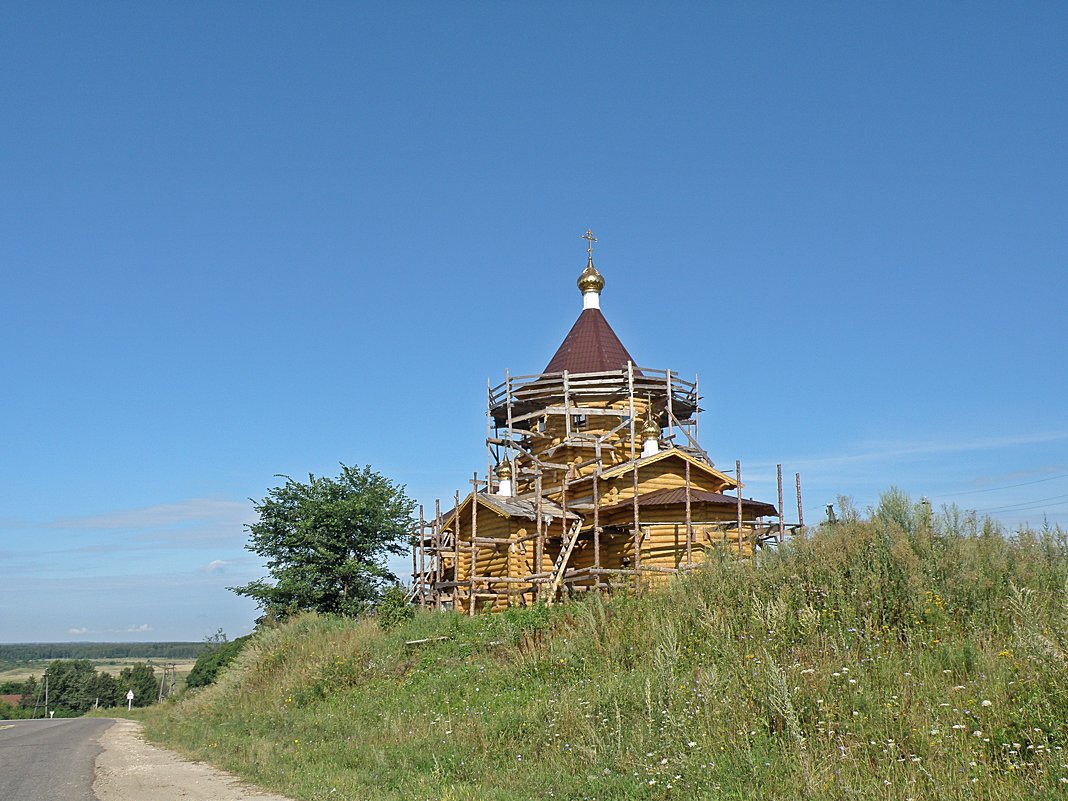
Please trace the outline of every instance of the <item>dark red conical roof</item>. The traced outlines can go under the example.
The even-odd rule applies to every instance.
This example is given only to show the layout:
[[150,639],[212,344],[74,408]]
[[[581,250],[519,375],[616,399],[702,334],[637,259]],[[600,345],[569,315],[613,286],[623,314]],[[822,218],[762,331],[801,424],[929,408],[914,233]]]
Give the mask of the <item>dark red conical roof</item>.
[[634,361],[599,309],[588,308],[583,310],[561,345],[543,372],[550,373],[567,371],[571,373],[587,373],[626,370],[628,361]]

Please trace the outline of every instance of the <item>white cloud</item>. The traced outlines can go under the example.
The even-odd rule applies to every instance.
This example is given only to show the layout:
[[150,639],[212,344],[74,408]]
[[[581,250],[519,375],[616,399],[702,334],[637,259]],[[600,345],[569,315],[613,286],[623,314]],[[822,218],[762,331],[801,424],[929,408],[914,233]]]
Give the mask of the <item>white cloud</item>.
[[148,632],[152,630],[152,628],[149,624],[145,623],[146,624],[135,625],[131,625],[125,630],[130,633],[137,633]]
[[195,498],[168,504],[159,504],[151,506],[78,517],[61,518],[49,523],[50,527],[70,529],[88,528],[97,529],[150,529],[187,524],[196,521],[234,521],[240,525],[253,516],[250,503],[228,500]]
[[206,564],[202,569],[203,571],[209,573],[220,572],[224,572],[227,566],[235,563],[235,560],[230,560],[216,559]]
[[85,627],[81,627],[75,628],[73,627],[68,630],[68,634],[75,635],[83,635],[87,634],[89,630]]

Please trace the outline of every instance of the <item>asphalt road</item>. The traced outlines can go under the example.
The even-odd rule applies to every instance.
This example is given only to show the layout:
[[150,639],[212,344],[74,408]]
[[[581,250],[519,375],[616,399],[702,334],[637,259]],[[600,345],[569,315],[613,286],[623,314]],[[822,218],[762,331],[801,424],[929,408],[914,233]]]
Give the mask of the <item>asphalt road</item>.
[[0,721],[0,801],[97,801],[92,789],[96,758],[100,752],[99,737],[114,722],[106,719],[70,719]]

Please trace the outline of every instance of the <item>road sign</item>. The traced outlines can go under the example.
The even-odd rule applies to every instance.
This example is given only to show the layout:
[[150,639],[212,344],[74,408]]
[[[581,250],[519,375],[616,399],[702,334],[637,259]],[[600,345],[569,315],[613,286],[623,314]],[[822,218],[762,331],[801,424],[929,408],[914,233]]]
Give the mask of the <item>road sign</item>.
[[132,707],[132,701],[134,698],[134,693],[131,688],[126,694],[126,698],[128,702],[128,711],[130,711]]

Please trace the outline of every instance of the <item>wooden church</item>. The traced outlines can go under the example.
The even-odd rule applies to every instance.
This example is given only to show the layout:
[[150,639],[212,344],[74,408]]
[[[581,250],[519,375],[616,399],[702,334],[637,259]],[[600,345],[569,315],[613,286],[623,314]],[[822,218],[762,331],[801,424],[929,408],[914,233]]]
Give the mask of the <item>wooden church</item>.
[[602,314],[599,301],[606,282],[592,262],[593,233],[586,231],[588,261],[577,282],[582,296],[582,312],[541,374],[510,376],[487,392],[487,479],[475,477],[466,498],[457,493],[449,510],[437,502],[432,516],[422,512],[413,550],[413,603],[473,613],[543,600],[552,604],[560,594],[647,583],[698,566],[718,551],[740,559],[800,526],[783,522],[781,467],[779,471],[779,506],[742,497],[739,464],[732,475],[719,470],[698,442],[700,402],[697,380],[689,381],[671,370],[639,367]]

